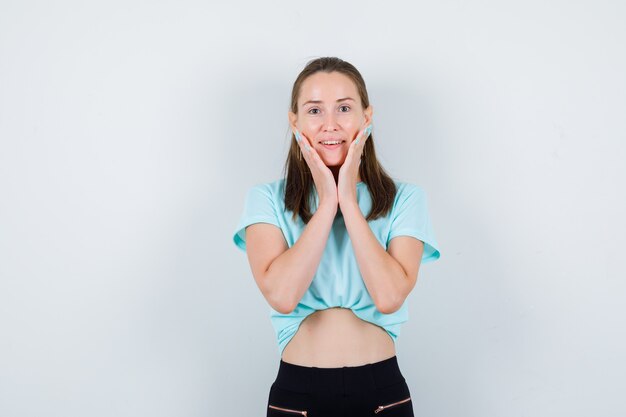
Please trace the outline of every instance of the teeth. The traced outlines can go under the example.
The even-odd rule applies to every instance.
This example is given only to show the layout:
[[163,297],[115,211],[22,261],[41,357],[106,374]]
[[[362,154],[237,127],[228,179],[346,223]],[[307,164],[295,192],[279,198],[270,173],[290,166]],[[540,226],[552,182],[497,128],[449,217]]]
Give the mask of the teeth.
[[323,141],[322,144],[328,145],[339,144],[343,141]]

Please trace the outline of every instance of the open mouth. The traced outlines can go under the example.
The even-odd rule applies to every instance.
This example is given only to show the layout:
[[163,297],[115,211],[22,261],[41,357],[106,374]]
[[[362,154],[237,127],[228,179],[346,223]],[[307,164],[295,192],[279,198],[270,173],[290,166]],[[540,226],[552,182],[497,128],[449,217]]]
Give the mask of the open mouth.
[[327,141],[321,141],[319,142],[324,148],[329,149],[336,149],[342,146],[343,143],[345,143],[345,140],[331,140]]

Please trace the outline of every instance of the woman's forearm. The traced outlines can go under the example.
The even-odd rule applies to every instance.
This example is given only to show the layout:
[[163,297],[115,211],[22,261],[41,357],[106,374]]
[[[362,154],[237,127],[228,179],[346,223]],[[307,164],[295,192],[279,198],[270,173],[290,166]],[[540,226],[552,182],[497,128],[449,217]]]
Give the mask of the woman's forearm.
[[290,313],[296,306],[310,285],[318,267],[328,239],[337,210],[337,204],[326,204],[322,202],[307,224],[302,233],[293,246],[274,259],[268,268],[264,278],[267,288],[268,299],[273,308],[284,314]]
[[371,230],[356,201],[354,204],[343,204],[342,209],[344,220],[354,251],[358,266],[366,286],[378,310],[386,314],[392,313],[401,307],[404,300],[403,294],[408,294],[407,288],[409,282],[402,267],[385,249],[377,239]]

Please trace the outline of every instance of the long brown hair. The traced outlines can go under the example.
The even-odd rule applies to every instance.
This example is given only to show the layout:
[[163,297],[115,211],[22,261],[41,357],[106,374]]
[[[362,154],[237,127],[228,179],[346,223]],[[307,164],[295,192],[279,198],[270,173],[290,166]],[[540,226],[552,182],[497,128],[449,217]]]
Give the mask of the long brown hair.
[[[293,221],[299,215],[304,223],[308,223],[312,215],[310,206],[314,182],[311,172],[304,158],[298,158],[299,148],[292,131],[291,143],[284,169],[285,179],[285,207],[293,212]],[[386,215],[391,209],[396,193],[396,187],[394,181],[385,171],[376,158],[373,133],[369,135],[363,150],[364,155],[359,166],[359,172],[361,179],[367,186],[371,196],[372,204],[371,210],[366,217],[367,222]],[[364,80],[358,70],[351,64],[336,57],[323,57],[309,61],[295,80],[292,90],[290,109],[296,115],[298,111],[297,102],[302,83],[310,76],[321,71],[328,73],[338,72],[347,76],[355,83],[364,109],[369,107],[369,99]]]

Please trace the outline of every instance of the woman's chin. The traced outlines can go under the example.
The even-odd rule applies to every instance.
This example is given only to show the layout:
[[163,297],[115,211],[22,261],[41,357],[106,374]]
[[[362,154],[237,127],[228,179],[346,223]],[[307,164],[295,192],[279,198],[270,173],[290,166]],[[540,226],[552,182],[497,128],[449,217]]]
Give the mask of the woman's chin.
[[344,163],[346,155],[345,155],[338,153],[330,154],[326,153],[322,153],[321,152],[320,157],[327,167],[336,167],[340,166]]
[[345,158],[340,158],[342,159],[336,158],[322,158],[322,160],[328,168],[329,167],[339,167],[344,164],[343,163],[345,160]]

